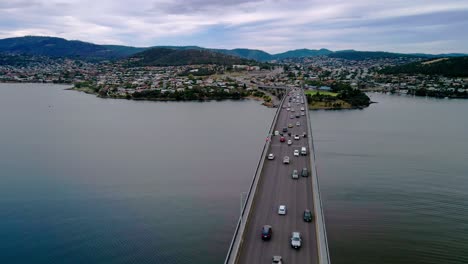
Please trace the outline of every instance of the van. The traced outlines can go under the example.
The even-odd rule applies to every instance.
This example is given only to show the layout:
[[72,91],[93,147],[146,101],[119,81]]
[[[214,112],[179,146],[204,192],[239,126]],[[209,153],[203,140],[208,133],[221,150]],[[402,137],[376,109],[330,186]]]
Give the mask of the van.
[[307,151],[306,147],[302,147],[301,150],[301,155],[306,156],[307,155]]

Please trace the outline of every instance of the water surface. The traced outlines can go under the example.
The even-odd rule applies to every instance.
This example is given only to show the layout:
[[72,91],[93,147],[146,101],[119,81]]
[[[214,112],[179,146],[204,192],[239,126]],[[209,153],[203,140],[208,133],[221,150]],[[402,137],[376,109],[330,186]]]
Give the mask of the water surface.
[[0,263],[221,263],[224,259],[239,215],[240,205],[240,193],[247,190],[254,172],[274,111],[253,100],[240,101],[165,103],[104,99],[72,91],[65,91],[63,86],[28,84],[0,84],[0,238]]
[[363,264],[386,263],[468,263],[468,117],[468,100],[446,100],[372,94],[372,100],[380,102],[362,111],[314,111],[311,116],[318,161],[318,168],[325,211],[332,263],[359,263]]

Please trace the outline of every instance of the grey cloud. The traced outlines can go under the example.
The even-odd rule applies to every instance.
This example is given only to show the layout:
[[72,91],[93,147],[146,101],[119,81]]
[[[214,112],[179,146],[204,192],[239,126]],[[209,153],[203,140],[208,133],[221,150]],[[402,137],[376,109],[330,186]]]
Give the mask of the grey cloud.
[[236,1],[230,0],[176,0],[169,3],[154,3],[154,6],[149,11],[156,11],[163,12],[169,14],[189,14],[193,12],[197,13],[210,10],[219,10],[221,11],[226,8],[237,7],[247,4],[256,4],[261,3],[266,1],[264,0],[240,0]]
[[42,5],[42,3],[38,1],[18,0],[8,0],[4,1],[1,1],[0,4],[0,9],[13,9],[26,8],[31,7],[38,6]]

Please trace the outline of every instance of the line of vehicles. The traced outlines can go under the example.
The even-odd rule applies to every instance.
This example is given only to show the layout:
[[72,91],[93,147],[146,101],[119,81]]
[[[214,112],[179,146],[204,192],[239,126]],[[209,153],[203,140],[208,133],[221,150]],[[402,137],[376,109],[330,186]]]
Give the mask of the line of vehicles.
[[[290,115],[290,119],[299,118],[305,115],[304,100],[297,89],[294,89],[288,93],[288,101],[287,105],[283,105],[283,109],[291,113]],[[282,143],[286,142],[288,147],[293,145],[293,139],[296,141],[307,137],[307,133],[303,131],[302,135],[296,134],[293,135],[289,129],[295,128],[293,123],[289,123],[287,127],[283,127],[282,132],[278,131],[274,131],[273,136],[279,137],[279,142]],[[290,244],[293,249],[300,249],[302,245],[302,234],[298,231],[292,231],[290,238]],[[266,224],[261,229],[261,239],[265,241],[272,239],[273,233],[273,226]],[[308,177],[309,173],[307,167],[303,167],[299,174],[299,169],[293,169],[291,175],[292,180],[297,180],[301,177]],[[303,146],[298,149],[293,149],[293,157],[307,156],[308,152],[307,147]],[[313,215],[310,209],[306,208],[303,213],[303,221],[308,222],[313,222]],[[287,216],[287,207],[284,203],[278,206],[278,215],[283,216]],[[278,264],[282,264],[283,260],[282,256],[276,255],[272,257],[272,262]],[[283,164],[287,165],[291,164],[291,158],[287,155],[285,155],[282,160]],[[267,159],[270,160],[275,160],[275,153],[269,153]],[[295,124],[296,130],[301,127],[301,122],[298,120]],[[293,108],[294,104],[300,107],[298,112]]]

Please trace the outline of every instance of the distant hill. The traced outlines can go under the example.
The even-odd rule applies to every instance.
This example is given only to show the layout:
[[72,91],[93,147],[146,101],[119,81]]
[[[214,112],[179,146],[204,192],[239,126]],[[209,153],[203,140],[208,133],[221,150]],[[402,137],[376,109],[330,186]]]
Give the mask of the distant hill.
[[328,57],[333,58],[338,58],[350,60],[356,60],[358,61],[370,59],[377,59],[394,58],[398,58],[403,57],[408,58],[415,57],[413,58],[419,57],[421,56],[406,54],[384,52],[376,51],[378,52],[360,51],[349,50],[345,51],[339,51],[329,54]]
[[327,49],[314,50],[306,49],[296,49],[298,50],[293,50],[278,54],[272,55],[273,58],[277,60],[289,58],[307,57],[324,56],[328,55],[333,53],[333,52]]
[[416,74],[437,75],[441,75],[449,77],[468,77],[468,56],[463,57],[458,57],[435,59],[431,60],[422,62],[411,63],[403,65],[392,67],[386,68],[380,71],[381,73],[388,74]]
[[128,64],[131,66],[173,66],[182,65],[205,64],[231,65],[238,64],[251,64],[254,62],[249,60],[204,49],[181,49],[161,48],[152,48],[133,55],[132,58],[138,59],[138,61],[132,61]]
[[61,38],[51,37],[28,36],[24,37],[0,39],[0,52],[14,54],[20,54],[35,55],[53,57],[63,57],[87,60],[103,60],[120,58],[134,54],[142,50],[141,48],[128,47],[113,45],[100,45],[79,41],[72,40],[72,41]]

